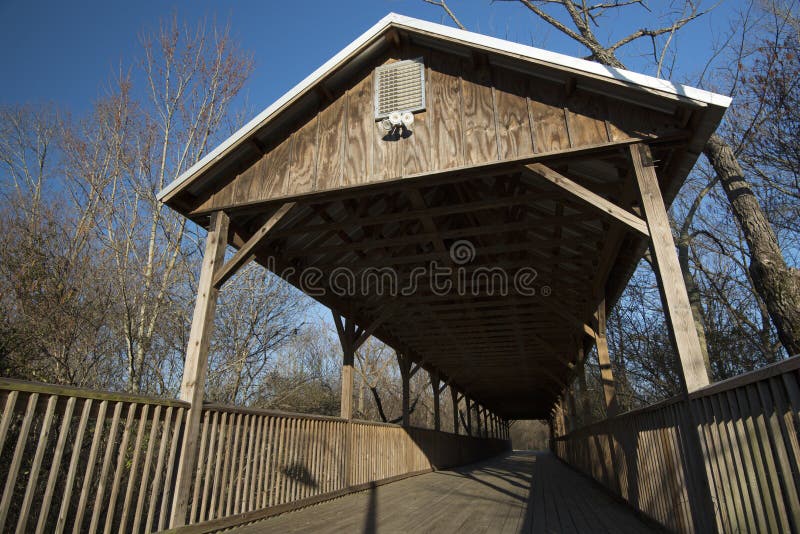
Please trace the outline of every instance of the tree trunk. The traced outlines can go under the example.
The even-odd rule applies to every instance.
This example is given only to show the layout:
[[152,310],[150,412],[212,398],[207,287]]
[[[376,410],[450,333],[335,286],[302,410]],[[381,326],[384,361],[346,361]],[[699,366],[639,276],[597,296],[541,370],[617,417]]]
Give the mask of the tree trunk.
[[719,135],[713,134],[703,150],[718,175],[731,206],[735,218],[744,235],[750,254],[750,273],[757,292],[763,300],[782,344],[790,355],[800,354],[800,273],[786,264],[776,236],[743,172],[730,146]]

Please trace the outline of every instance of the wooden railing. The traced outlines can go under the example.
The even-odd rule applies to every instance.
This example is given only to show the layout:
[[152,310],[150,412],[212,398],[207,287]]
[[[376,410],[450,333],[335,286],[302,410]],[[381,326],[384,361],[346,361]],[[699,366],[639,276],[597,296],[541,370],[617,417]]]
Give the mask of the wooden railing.
[[[180,446],[189,406],[186,402],[0,379],[0,532],[112,532],[121,534],[158,531],[168,527]],[[434,469],[472,462],[506,450],[510,444],[504,440],[459,436],[430,430],[336,418],[247,409],[207,404],[203,408],[198,458],[191,494],[188,522],[198,524],[225,521],[235,525],[238,515],[250,520],[316,500],[322,500],[379,482]]]
[[554,450],[560,458],[596,480],[656,521],[675,532],[799,532],[800,525],[800,357],[794,357],[760,370],[709,386],[690,395],[673,398],[653,406],[620,415],[554,438]]
[[[211,405],[204,408],[196,475],[193,483],[189,522],[195,524],[241,515],[248,521],[267,516],[271,508],[283,510],[283,505],[316,497],[336,494],[374,482],[404,475],[473,462],[509,449],[505,440],[461,436],[417,428],[404,428],[396,425],[361,421],[348,421],[338,418]],[[248,513],[266,509],[260,516]],[[223,523],[235,524],[236,518]]]
[[176,454],[187,404],[181,402],[0,379],[0,480],[4,484],[0,507],[0,531],[40,532],[149,532],[167,527]]

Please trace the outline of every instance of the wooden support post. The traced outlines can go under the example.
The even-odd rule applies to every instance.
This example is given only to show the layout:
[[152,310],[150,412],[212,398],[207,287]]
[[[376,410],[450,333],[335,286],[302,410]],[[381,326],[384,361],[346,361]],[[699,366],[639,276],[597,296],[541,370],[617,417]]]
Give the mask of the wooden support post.
[[591,421],[590,412],[590,404],[586,380],[586,371],[584,350],[582,346],[579,346],[579,358],[582,363],[578,373],[578,378],[580,390],[580,410],[581,414],[580,423],[583,427]]
[[440,408],[440,376],[438,371],[435,370],[430,373],[430,378],[433,391],[433,404],[434,426],[435,431],[441,431]]
[[341,386],[340,417],[347,420],[351,420],[352,416],[354,367],[354,357],[356,348],[355,341],[357,337],[356,325],[350,319],[346,319],[332,311],[343,353],[343,358],[341,376]]
[[649,229],[651,250],[655,259],[656,272],[670,334],[680,360],[683,373],[685,391],[692,392],[709,384],[709,379],[702,354],[701,347],[676,251],[666,210],[649,147],[643,144],[629,146],[629,154],[635,173],[641,199],[643,212]]
[[410,387],[411,361],[407,356],[397,352],[397,358],[402,380],[402,423],[403,427],[410,427],[410,415],[409,411],[410,407]]
[[475,411],[476,427],[476,435],[480,438],[483,434],[481,422],[481,406],[474,402]]
[[332,310],[333,318],[343,352],[343,358],[341,378],[341,389],[340,416],[345,419],[352,419],[352,408],[354,373],[354,357],[357,350],[383,322],[391,312],[391,308],[387,308],[378,318],[365,328],[358,328],[354,321],[344,318]]
[[453,415],[453,431],[455,435],[459,435],[459,417],[458,398],[458,394],[454,387],[450,386],[450,390],[452,403]]
[[573,387],[569,386],[566,393],[567,394],[568,418],[568,431],[571,432],[577,428],[576,419],[577,413],[576,409],[576,405],[574,396]]
[[597,352],[598,362],[600,369],[606,409],[606,417],[612,417],[618,414],[618,404],[615,385],[614,376],[609,354],[606,336],[606,315],[605,300],[603,297],[598,304],[596,315],[596,332],[595,341]]
[[472,431],[472,427],[471,414],[472,408],[470,400],[465,393],[464,398],[465,402],[466,420],[466,427],[467,435],[471,436],[473,435]]
[[222,211],[217,211],[211,217],[211,223],[206,241],[183,373],[180,398],[190,404],[181,442],[181,449],[176,476],[170,526],[175,527],[185,525],[192,482],[196,467],[196,458],[201,421],[203,397],[208,365],[208,353],[213,326],[218,291],[213,285],[214,275],[223,263],[228,237],[229,217]]

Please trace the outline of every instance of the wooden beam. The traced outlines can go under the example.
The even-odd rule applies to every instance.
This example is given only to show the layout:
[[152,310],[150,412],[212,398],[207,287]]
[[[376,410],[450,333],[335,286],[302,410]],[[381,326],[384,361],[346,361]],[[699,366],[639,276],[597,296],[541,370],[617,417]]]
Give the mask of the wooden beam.
[[644,213],[650,232],[650,241],[653,254],[666,317],[673,343],[680,359],[685,387],[689,393],[709,384],[708,374],[705,366],[701,348],[679,262],[666,210],[649,147],[644,144],[629,146],[629,156],[632,163],[639,188]]
[[254,252],[261,243],[266,239],[270,232],[287,214],[295,205],[295,202],[289,202],[282,205],[251,237],[235,254],[229,261],[216,272],[213,281],[213,286],[218,289],[244,265],[254,258]]
[[606,410],[606,417],[614,417],[619,411],[612,365],[610,359],[606,335],[606,315],[605,298],[602,298],[597,308],[596,316],[596,323],[597,333],[595,340],[600,370]]
[[590,206],[612,217],[645,236],[649,236],[648,225],[644,220],[600,196],[541,163],[525,165],[526,169],[535,175],[546,180],[554,185],[580,199]]
[[440,411],[440,387],[439,389],[440,376],[438,371],[434,370],[429,373],[431,384],[433,391],[433,403],[434,425],[434,430],[438,431],[441,430]]
[[459,406],[458,408],[459,400],[459,396],[457,390],[451,386],[450,393],[451,391],[451,397],[453,416],[453,431],[455,435],[459,435]]
[[[686,135],[682,133],[674,136],[665,136],[655,140],[639,136],[574,148],[556,150],[501,160],[489,163],[471,164],[434,171],[428,171],[401,175],[387,180],[380,184],[383,191],[394,191],[405,188],[418,182],[428,185],[457,182],[470,178],[508,173],[522,165],[534,162],[562,161],[574,158],[613,154],[632,144],[647,141],[651,143],[666,144],[685,139]],[[295,198],[310,202],[354,197],[358,195],[373,195],[375,183],[346,187],[336,190],[323,190],[298,194]],[[189,213],[193,217],[207,214],[219,208],[257,211],[265,206],[276,203],[274,199],[265,199],[242,202],[236,205],[219,206],[214,208],[202,205]],[[162,202],[169,202],[178,192],[186,187],[188,182],[164,198]]]
[[354,342],[354,350],[357,350],[374,332],[382,324],[391,316],[394,311],[393,306],[385,306],[380,315],[371,323],[365,328],[361,328]]
[[464,394],[465,405],[466,417],[466,430],[468,435],[472,436],[472,424],[471,415],[472,407],[470,399]]
[[410,426],[410,374],[412,362],[408,356],[398,352],[396,353],[402,381],[402,426],[406,428]]
[[214,276],[224,261],[224,255],[228,237],[229,219],[226,213],[219,211],[212,215],[210,228],[207,236],[184,367],[180,397],[190,405],[183,436],[175,483],[170,527],[185,525],[192,481],[194,477],[203,402],[204,388],[208,366],[208,353],[213,326],[218,291],[213,284]]
[[413,376],[423,367],[421,365],[415,362],[414,362],[410,370],[409,375],[409,379],[414,377]]
[[572,324],[579,329],[585,334],[591,337],[595,338],[595,332],[591,327],[558,304],[558,303],[548,301],[546,297],[542,298],[540,297],[539,301],[543,306]]
[[355,325],[350,319],[346,319],[332,310],[333,319],[336,327],[343,353],[341,380],[340,417],[347,420],[352,420],[353,385],[354,371],[354,358],[355,352],[354,343],[356,330]]

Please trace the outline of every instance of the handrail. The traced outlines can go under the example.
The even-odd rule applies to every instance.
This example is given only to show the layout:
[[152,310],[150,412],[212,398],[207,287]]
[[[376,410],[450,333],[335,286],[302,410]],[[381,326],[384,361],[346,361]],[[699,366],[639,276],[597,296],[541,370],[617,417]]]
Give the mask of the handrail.
[[179,408],[189,408],[189,403],[175,399],[103,390],[95,390],[68,385],[52,384],[6,378],[0,378],[0,391],[13,391],[70,397],[76,397],[103,401],[141,403],[174,407]]
[[681,402],[699,399],[752,384],[796,370],[800,370],[800,355],[796,355],[768,365],[753,371],[714,383],[688,394],[685,393],[673,396],[650,405],[626,411],[604,419],[590,423],[574,429],[567,433],[554,437],[555,440],[564,440],[575,434],[606,424],[610,421],[621,420],[634,416],[658,412],[667,407]]

